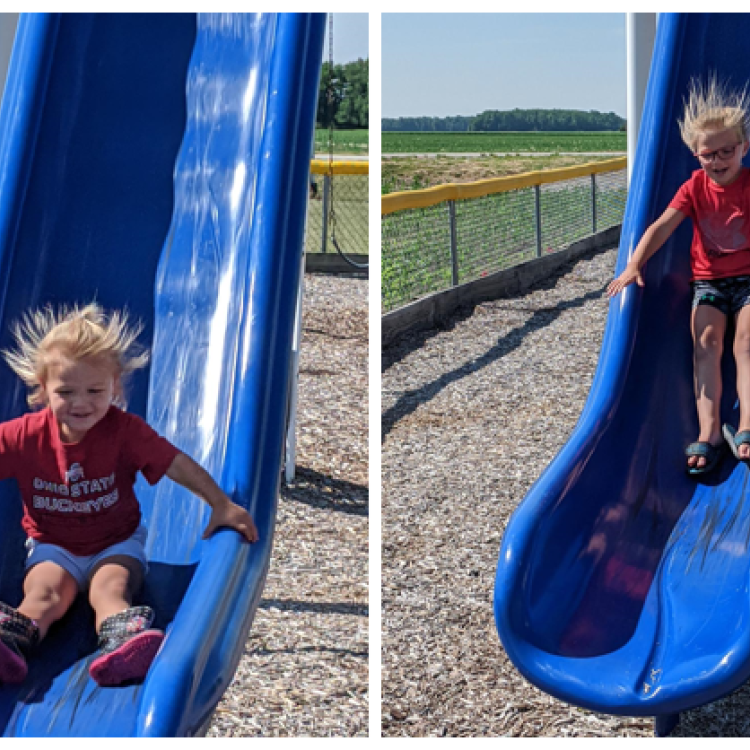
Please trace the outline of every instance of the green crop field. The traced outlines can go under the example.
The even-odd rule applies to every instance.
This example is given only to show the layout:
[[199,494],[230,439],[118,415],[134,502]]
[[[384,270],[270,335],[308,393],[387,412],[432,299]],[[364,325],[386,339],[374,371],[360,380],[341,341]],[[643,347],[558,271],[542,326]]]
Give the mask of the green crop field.
[[382,150],[383,154],[394,153],[509,153],[611,152],[625,152],[627,148],[627,133],[621,132],[439,132],[382,132]]
[[[334,154],[338,155],[343,154],[365,155],[368,154],[369,142],[368,136],[370,132],[366,129],[361,129],[357,130],[333,130]],[[326,129],[316,129],[315,134],[315,148],[316,154],[321,155],[329,154],[329,131]]]

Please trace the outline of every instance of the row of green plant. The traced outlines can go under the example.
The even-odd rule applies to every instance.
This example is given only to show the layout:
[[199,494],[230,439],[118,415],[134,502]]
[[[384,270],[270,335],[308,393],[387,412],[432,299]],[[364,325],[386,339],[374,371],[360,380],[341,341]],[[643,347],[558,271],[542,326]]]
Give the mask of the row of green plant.
[[498,153],[625,152],[627,148],[627,133],[613,132],[480,132],[456,133],[418,132],[382,132],[382,153]]
[[[333,144],[334,154],[339,155],[345,155],[349,154],[358,155],[367,155],[369,148],[369,130],[333,130]],[[315,134],[315,151],[319,158],[325,158],[329,152],[329,131],[326,129],[316,129]]]

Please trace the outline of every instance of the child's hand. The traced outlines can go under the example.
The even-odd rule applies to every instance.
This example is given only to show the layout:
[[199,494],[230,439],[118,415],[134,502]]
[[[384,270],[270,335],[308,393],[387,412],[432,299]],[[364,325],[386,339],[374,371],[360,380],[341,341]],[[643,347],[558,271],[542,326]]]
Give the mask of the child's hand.
[[250,514],[242,507],[232,502],[227,498],[227,502],[219,505],[213,509],[207,526],[202,537],[204,539],[209,538],[218,528],[225,527],[232,528],[244,536],[251,543],[258,541],[259,537],[257,529]]
[[610,298],[615,296],[621,292],[624,288],[635,281],[639,287],[644,287],[645,283],[640,270],[637,266],[629,263],[619,277],[610,282],[607,288],[607,294]]
[[175,458],[166,473],[169,478],[188,489],[209,504],[212,509],[212,513],[202,538],[207,540],[219,527],[229,527],[239,532],[250,542],[256,542],[259,538],[257,529],[249,513],[242,507],[232,502],[204,469],[191,458],[183,453],[179,453]]

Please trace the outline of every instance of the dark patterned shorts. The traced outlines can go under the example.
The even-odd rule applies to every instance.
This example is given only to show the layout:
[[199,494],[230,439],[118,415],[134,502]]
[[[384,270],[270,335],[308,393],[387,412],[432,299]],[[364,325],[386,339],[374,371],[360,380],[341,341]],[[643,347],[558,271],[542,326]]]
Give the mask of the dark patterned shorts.
[[750,276],[740,276],[713,280],[699,280],[691,282],[693,293],[692,307],[696,308],[700,305],[708,305],[716,308],[727,316],[736,314],[745,306],[750,305]]

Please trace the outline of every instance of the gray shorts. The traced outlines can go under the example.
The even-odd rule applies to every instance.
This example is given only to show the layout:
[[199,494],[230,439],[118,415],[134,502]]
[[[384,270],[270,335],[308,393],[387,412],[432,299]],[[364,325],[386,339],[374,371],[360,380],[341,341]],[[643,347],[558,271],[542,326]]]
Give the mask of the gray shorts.
[[696,308],[700,305],[708,305],[716,308],[727,316],[735,315],[744,307],[750,304],[750,276],[739,276],[712,280],[697,280],[692,282],[693,294],[692,308]]
[[144,568],[144,576],[148,569],[145,551],[145,544],[147,537],[147,528],[141,524],[132,536],[122,542],[113,545],[94,555],[84,556],[77,556],[54,544],[40,543],[33,539],[28,538],[25,545],[28,553],[25,565],[26,572],[34,566],[43,562],[53,562],[73,576],[78,584],[79,591],[85,591],[88,586],[92,572],[97,564],[110,557],[120,555],[131,557],[139,561]]

